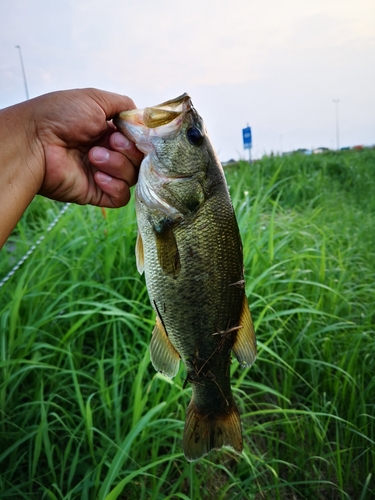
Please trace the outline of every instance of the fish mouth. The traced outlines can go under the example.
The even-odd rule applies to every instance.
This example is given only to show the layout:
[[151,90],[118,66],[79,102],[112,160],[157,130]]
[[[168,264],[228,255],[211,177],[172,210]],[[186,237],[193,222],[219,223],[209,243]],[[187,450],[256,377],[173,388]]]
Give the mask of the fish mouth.
[[186,92],[180,96],[155,106],[145,108],[143,114],[144,124],[150,128],[154,128],[165,125],[173,121],[182,115],[185,115],[187,111],[191,108],[191,98]]
[[143,126],[150,128],[155,128],[166,125],[187,112],[191,107],[191,98],[186,92],[180,96],[160,104],[142,109],[137,109],[121,112],[114,118],[115,126],[119,121],[124,121],[130,125]]
[[178,131],[187,112],[192,108],[192,104],[190,96],[185,93],[180,96],[157,105],[140,109],[124,111],[114,117],[113,122],[117,128],[135,142],[138,148],[145,153],[149,153],[149,139],[153,136],[164,138],[172,136]]

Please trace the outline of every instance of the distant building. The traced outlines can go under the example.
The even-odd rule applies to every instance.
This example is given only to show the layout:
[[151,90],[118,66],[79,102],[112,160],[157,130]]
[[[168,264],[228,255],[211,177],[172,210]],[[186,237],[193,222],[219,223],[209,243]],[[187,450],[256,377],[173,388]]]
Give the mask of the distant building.
[[320,147],[313,150],[314,155],[315,154],[319,154],[324,153],[330,151],[329,148],[324,147]]
[[295,151],[295,153],[303,154],[308,155],[309,155],[313,152],[312,151],[305,148],[300,148]]
[[221,162],[222,166],[226,166],[231,165],[237,163],[234,159],[229,159],[231,160]]
[[282,154],[283,156],[287,156],[295,154],[301,154],[308,155],[312,154],[312,151],[308,149],[304,148],[300,148],[298,149],[293,151],[287,152],[283,152]]

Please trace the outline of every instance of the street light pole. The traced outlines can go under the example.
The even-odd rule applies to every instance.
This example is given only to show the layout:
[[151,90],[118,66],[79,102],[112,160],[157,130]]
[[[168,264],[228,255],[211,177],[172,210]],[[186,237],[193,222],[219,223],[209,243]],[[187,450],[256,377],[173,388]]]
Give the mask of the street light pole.
[[339,150],[339,126],[338,109],[339,99],[334,99],[333,102],[335,103],[336,111],[336,149]]
[[29,100],[29,96],[27,84],[25,71],[24,67],[22,53],[21,48],[18,44],[16,47],[18,49],[19,49],[20,58],[23,75],[24,82],[26,95],[27,99],[28,100]]

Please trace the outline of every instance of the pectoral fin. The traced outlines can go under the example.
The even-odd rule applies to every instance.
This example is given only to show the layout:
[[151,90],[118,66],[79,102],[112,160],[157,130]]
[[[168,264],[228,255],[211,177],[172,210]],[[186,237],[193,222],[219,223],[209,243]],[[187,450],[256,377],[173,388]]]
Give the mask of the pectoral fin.
[[136,243],[135,253],[136,255],[136,264],[138,272],[142,275],[144,271],[144,252],[143,241],[139,231],[138,231]]
[[172,378],[177,374],[179,367],[180,357],[178,353],[172,345],[168,337],[164,327],[158,316],[156,319],[156,324],[153,331],[150,346],[150,352],[152,364],[156,370],[171,378]]
[[165,226],[161,232],[155,232],[157,253],[158,259],[160,266],[165,274],[169,276],[176,277],[178,276],[180,269],[180,258],[176,240],[173,231],[172,227]]
[[242,327],[237,332],[236,338],[232,349],[237,359],[242,366],[249,366],[256,360],[256,342],[254,329],[250,311],[246,296],[244,296],[242,311],[239,324]]

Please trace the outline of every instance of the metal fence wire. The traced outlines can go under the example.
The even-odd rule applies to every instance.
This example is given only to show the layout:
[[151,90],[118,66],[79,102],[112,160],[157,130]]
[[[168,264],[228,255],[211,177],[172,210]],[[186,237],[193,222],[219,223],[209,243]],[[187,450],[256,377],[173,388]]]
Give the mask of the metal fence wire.
[[13,276],[22,265],[30,256],[41,243],[45,238],[46,234],[51,231],[63,214],[66,212],[70,205],[70,203],[66,203],[60,211],[46,229],[44,234],[41,235],[38,239],[25,254],[13,267],[8,273],[0,282],[0,288]]

